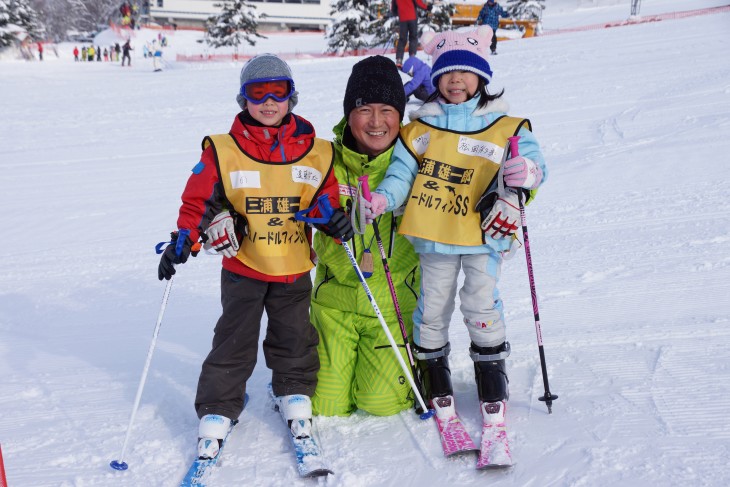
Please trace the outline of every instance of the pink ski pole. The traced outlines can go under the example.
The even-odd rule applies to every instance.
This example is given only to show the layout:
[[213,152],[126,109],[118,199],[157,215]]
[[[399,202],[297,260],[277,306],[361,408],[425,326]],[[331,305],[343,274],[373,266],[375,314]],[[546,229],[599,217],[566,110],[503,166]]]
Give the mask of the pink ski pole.
[[7,482],[5,472],[3,459],[2,454],[2,450],[0,446],[0,487],[7,487]]
[[[536,289],[533,270],[528,234],[524,204],[521,197],[519,197],[521,224],[522,228],[525,251],[534,317],[541,367],[545,394],[538,399],[545,402],[550,415],[552,412],[552,401],[559,397],[550,393],[549,387],[545,356],[543,344],[539,313]],[[518,136],[509,137],[510,154],[512,158],[519,156],[518,144],[520,137]]]

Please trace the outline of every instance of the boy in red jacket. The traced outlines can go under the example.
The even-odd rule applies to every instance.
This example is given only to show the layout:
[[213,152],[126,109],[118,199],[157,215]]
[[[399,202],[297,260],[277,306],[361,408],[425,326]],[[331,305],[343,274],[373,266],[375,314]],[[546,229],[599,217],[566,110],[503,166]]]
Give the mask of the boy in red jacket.
[[[310,228],[294,218],[295,211],[313,206],[319,196],[326,194],[335,212],[321,231],[347,241],[353,234],[349,220],[339,206],[338,186],[333,170],[333,148],[330,142],[317,138],[310,122],[290,112],[299,100],[289,66],[275,55],[263,54],[250,59],[241,71],[238,102],[243,111],[237,115],[229,133],[204,137],[202,158],[193,169],[182,196],[177,235],[163,253],[158,270],[159,279],[170,279],[175,272],[174,264],[184,264],[202,233],[212,236],[212,246],[222,254],[221,299],[223,311],[215,327],[212,348],[202,366],[195,403],[197,413],[200,419],[198,453],[200,458],[214,458],[231,424],[242,412],[247,381],[256,363],[262,313],[266,310],[268,322],[263,348],[267,366],[272,370],[272,389],[283,406],[284,418],[306,420],[311,427],[311,398],[316,386],[319,361],[317,352],[318,336],[309,319],[309,307],[312,284],[309,271],[314,267]],[[316,210],[310,216],[319,216]]]

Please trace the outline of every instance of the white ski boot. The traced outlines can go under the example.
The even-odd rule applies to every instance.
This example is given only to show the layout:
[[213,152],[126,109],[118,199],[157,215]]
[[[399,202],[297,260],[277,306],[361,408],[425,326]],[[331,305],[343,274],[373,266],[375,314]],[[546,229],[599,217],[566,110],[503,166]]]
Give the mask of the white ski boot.
[[312,407],[310,397],[302,394],[294,394],[296,395],[277,396],[275,399],[276,406],[280,412],[284,420],[291,429],[291,433],[294,438],[307,438],[311,436],[312,418]]
[[483,424],[488,425],[499,425],[503,426],[505,422],[505,401],[499,401],[495,402],[480,402],[480,409],[483,419]]
[[231,419],[220,415],[209,414],[201,417],[199,428],[198,455],[200,459],[207,459],[214,458],[219,452],[223,440],[226,436],[231,426]]
[[436,416],[440,418],[445,419],[451,418],[456,416],[456,413],[453,396],[449,395],[441,397],[436,397],[431,400],[431,405],[435,411]]

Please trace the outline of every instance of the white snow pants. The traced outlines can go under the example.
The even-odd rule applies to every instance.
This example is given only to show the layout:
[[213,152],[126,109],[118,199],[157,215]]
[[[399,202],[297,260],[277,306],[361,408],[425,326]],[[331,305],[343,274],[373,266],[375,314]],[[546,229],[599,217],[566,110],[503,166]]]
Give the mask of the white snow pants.
[[464,283],[459,292],[460,308],[472,342],[480,347],[488,347],[500,345],[506,338],[502,301],[499,297],[497,286],[501,270],[502,256],[496,253],[466,255],[420,254],[421,280],[420,296],[413,316],[414,326],[414,341],[417,346],[429,349],[437,349],[443,347],[449,341],[448,330],[455,307],[456,292],[460,270],[464,270]]

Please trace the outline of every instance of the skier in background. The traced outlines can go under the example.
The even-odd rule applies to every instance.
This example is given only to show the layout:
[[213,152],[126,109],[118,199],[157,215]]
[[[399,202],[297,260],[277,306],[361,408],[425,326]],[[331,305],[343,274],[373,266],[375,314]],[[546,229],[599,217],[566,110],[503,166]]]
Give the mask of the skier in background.
[[42,42],[38,42],[37,45],[38,53],[39,57],[39,61],[43,61],[43,50],[44,50]]
[[79,61],[79,50],[77,46],[75,46],[73,51],[75,63]]
[[499,17],[507,18],[509,17],[508,13],[494,0],[488,0],[483,6],[479,13],[476,21],[476,25],[487,25],[491,27],[493,32],[490,47],[491,53],[496,55],[497,39],[497,31],[499,24]]
[[156,43],[153,39],[153,52],[152,54],[153,58],[153,62],[154,72],[158,72],[162,70],[162,55],[163,55],[161,43]]
[[[386,176],[372,195],[370,219],[407,203],[399,231],[408,236],[420,258],[421,292],[414,316],[414,348],[427,398],[441,418],[450,418],[455,410],[448,357],[450,352],[449,333],[460,271],[464,272],[463,286],[459,292],[461,313],[471,339],[470,354],[473,361],[480,406],[485,422],[503,419],[505,402],[508,397],[508,382],[505,359],[511,351],[506,336],[503,307],[497,287],[504,254],[512,248],[520,219],[520,200],[530,200],[547,175],[544,159],[527,119],[507,117],[508,104],[501,99],[503,92],[493,95],[486,90],[493,74],[486,57],[492,29],[484,26],[472,32],[445,31],[431,38],[429,33],[424,36],[424,52],[433,56],[432,79],[438,90],[419,110],[411,114],[412,122],[401,129]],[[502,150],[512,135],[519,135],[519,156],[513,155],[502,163]]]
[[122,54],[123,52],[121,65],[124,66],[125,64],[125,58],[127,61],[127,66],[131,66],[131,60],[130,51],[134,49],[130,46],[130,40],[128,39],[122,47]]
[[406,43],[409,45],[409,56],[415,56],[417,52],[418,46],[417,7],[426,10],[431,8],[431,4],[423,2],[425,0],[392,0],[391,9],[394,15],[398,16],[399,22],[399,35],[396,50],[396,65],[399,69],[403,64],[403,60]]
[[[298,100],[289,66],[274,54],[261,54],[249,60],[241,69],[238,101],[242,111],[236,115],[229,133],[204,137],[201,159],[194,167],[184,190],[177,225],[178,231],[162,255],[158,270],[158,279],[170,279],[176,271],[174,265],[185,263],[200,235],[206,231],[209,245],[223,255],[221,278],[221,302],[223,311],[215,327],[212,348],[202,365],[194,407],[200,419],[198,453],[200,458],[214,458],[231,424],[242,412],[247,383],[256,365],[262,314],[266,310],[268,321],[263,347],[266,364],[272,371],[272,388],[284,419],[304,420],[291,422],[292,431],[300,426],[297,435],[309,435],[311,426],[311,398],[316,387],[319,362],[317,352],[318,336],[308,317],[312,284],[309,271],[314,267],[311,245],[311,229],[294,219],[294,213],[312,206],[319,196],[326,195],[335,211],[321,230],[335,237],[350,240],[353,227],[339,206],[337,181],[332,170],[333,148],[330,142],[316,138],[313,125],[291,112]],[[310,216],[317,217],[321,214],[316,208]]]

